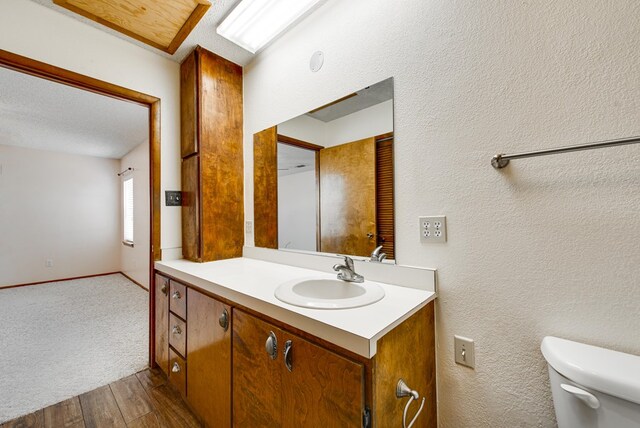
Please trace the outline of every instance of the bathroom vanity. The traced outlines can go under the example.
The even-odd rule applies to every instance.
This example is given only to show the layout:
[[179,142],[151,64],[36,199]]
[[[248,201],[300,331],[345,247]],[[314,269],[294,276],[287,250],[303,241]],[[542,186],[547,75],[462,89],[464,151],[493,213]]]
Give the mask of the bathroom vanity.
[[[397,266],[366,266],[374,263],[362,263],[356,267],[364,269],[366,283],[384,290],[384,298],[370,305],[346,309],[313,309],[281,302],[273,294],[281,284],[304,279],[333,280],[337,277],[326,269],[314,270],[244,257],[207,263],[196,263],[184,260],[156,262],[155,309],[155,361],[205,425],[211,427],[256,427],[260,426],[295,427],[379,427],[402,426],[402,414],[409,397],[396,398],[396,387],[400,378],[420,394],[420,398],[410,405],[407,420],[411,420],[425,397],[425,404],[414,427],[436,427],[436,414],[433,271],[423,272],[416,269],[405,276],[405,281],[432,282],[420,288],[389,285],[382,282],[368,282],[370,278],[384,279],[389,270],[414,269]],[[329,259],[328,264],[340,259]]]

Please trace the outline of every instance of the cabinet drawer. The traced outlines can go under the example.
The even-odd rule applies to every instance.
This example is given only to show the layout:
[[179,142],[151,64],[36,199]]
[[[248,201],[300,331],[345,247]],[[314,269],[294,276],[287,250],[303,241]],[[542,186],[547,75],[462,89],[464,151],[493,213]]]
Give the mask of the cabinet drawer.
[[186,361],[180,356],[172,349],[170,347],[169,352],[169,380],[172,385],[176,387],[179,392],[184,396],[186,396]]
[[186,323],[179,318],[174,315],[175,314],[170,314],[169,329],[169,343],[181,356],[186,356],[186,335],[187,331],[186,327]]
[[186,286],[172,280],[170,282],[170,311],[181,318],[186,320]]

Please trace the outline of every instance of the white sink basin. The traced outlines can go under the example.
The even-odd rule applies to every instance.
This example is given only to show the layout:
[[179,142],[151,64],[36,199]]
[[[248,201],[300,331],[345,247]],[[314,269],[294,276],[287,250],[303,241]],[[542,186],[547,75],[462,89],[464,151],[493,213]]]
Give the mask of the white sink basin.
[[281,284],[275,291],[275,297],[284,302],[298,306],[317,309],[344,309],[365,306],[381,300],[385,294],[383,289],[376,284],[367,281],[358,284],[335,279],[318,279],[310,278],[291,281]]

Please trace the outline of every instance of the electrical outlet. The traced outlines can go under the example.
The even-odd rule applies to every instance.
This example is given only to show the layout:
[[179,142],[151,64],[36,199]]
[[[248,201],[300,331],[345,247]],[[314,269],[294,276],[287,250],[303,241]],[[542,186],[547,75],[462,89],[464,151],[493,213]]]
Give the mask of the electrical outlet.
[[246,221],[245,224],[245,230],[247,234],[249,234],[253,233],[253,225],[252,221]]
[[471,368],[475,368],[475,349],[473,340],[465,337],[454,335],[454,341],[455,363],[463,365]]
[[53,265],[53,260],[51,259],[47,259],[45,262],[45,267],[49,268],[53,267],[54,263]]
[[420,238],[422,243],[441,243],[446,242],[446,216],[426,216],[424,217],[419,217],[420,232],[421,232]]

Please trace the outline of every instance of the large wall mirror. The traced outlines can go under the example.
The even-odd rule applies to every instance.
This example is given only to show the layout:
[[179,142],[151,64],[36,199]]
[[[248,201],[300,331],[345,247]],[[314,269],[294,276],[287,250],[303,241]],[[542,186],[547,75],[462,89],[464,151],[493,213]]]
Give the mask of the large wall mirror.
[[386,260],[395,260],[393,126],[393,79],[389,78],[254,135],[254,201],[255,245],[259,247],[371,257],[374,250],[386,254]]

